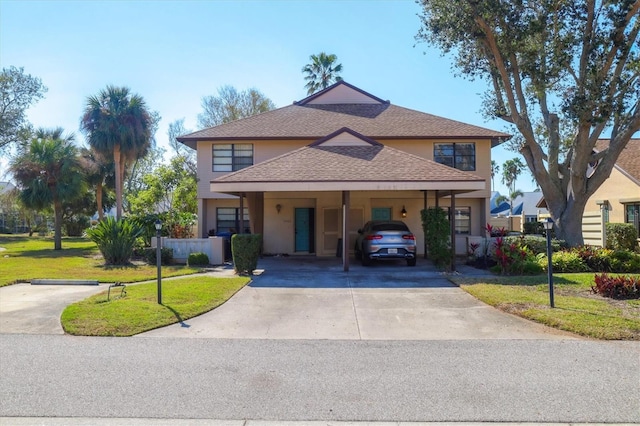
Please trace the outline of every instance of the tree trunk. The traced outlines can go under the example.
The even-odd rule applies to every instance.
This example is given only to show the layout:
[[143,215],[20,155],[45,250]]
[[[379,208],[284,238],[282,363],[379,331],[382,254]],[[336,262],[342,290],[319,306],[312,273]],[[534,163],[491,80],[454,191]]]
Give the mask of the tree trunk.
[[97,209],[99,220],[99,221],[103,221],[104,217],[103,205],[102,201],[103,191],[103,186],[102,182],[99,182],[96,188],[96,195]]
[[582,218],[588,197],[583,196],[579,196],[576,198],[570,197],[567,201],[561,198],[557,200],[549,200],[545,197],[548,208],[555,223],[555,228],[556,238],[563,240],[570,246],[579,246],[584,243],[582,231]]
[[116,183],[115,181],[116,199],[116,219],[120,220],[122,216],[122,204],[123,172],[121,166],[121,154],[120,145],[116,144],[114,147],[114,155],[115,175]]
[[62,204],[60,200],[56,198],[54,201],[54,250],[62,250],[61,244],[62,228],[62,212],[63,214]]

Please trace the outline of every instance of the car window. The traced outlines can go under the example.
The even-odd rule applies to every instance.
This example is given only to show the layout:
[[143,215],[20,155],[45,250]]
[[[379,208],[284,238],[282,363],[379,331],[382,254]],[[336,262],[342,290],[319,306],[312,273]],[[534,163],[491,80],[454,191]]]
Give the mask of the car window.
[[381,223],[379,224],[373,224],[371,227],[372,231],[409,231],[406,225],[401,223]]

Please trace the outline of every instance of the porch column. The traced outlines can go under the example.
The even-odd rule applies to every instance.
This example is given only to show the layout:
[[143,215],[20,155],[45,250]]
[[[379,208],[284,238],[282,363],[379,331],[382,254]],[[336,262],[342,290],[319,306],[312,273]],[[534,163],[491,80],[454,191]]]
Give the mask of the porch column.
[[251,232],[255,234],[263,234],[264,230],[264,192],[251,192],[245,194],[248,208],[249,212],[249,218],[250,222]]
[[[423,257],[424,255],[424,259],[427,259],[427,245],[426,236],[424,235],[424,231],[423,229],[424,249],[423,247],[424,252]],[[424,195],[423,204],[423,210],[427,210],[427,198],[428,192],[429,191],[425,190],[423,191]],[[422,221],[422,215],[421,217],[421,223]]]
[[455,248],[455,193],[453,190],[451,193],[451,203],[449,215],[450,217],[451,246],[452,250],[451,255],[451,263],[450,268],[451,272],[455,272],[455,259],[456,257]]
[[343,270],[348,273],[349,270],[349,244],[348,246],[349,225],[350,196],[350,191],[342,191],[343,217],[342,244],[342,250]]
[[244,199],[245,193],[241,192],[242,193],[239,193],[240,202],[239,213],[239,228],[241,228],[237,230],[239,234],[241,234],[245,233],[244,230],[245,229],[244,222],[244,213],[243,215],[244,209]]

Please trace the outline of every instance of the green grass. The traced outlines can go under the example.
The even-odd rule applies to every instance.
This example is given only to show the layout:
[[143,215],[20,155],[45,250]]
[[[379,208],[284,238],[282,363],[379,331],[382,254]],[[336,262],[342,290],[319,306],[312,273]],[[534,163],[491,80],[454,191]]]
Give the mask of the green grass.
[[125,296],[121,298],[117,297],[107,301],[107,291],[66,307],[61,317],[63,329],[69,334],[89,336],[128,336],[183,321],[211,310],[223,303],[251,280],[245,277],[224,278],[202,277],[189,277],[163,281],[162,286],[163,305],[157,304],[157,283],[152,283],[127,286]]
[[[12,236],[0,236],[0,247],[7,250],[0,251],[0,287],[18,282],[27,282],[33,279],[43,278],[56,279],[86,279],[97,280],[101,282],[122,282],[129,283],[154,279],[158,273],[155,265],[105,266],[103,259],[94,243],[84,238],[63,238],[62,250],[53,250],[53,239],[45,237]],[[179,265],[162,266],[163,277],[167,277],[192,274],[199,272],[199,268],[190,267]]]
[[611,340],[640,340],[640,300],[616,300],[602,297],[591,292],[594,277],[594,273],[582,273],[578,274],[554,274],[554,310],[549,307],[549,291],[547,276],[496,277],[476,279],[453,276],[452,280],[473,296],[488,304],[510,313],[556,328],[592,338]]

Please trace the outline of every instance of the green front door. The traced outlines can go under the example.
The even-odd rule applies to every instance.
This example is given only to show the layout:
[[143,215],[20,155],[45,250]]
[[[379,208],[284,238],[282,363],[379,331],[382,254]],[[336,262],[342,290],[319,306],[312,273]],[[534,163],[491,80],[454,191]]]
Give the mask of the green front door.
[[315,246],[313,237],[314,235],[314,208],[295,208],[295,252],[307,252],[311,253],[315,252]]
[[391,208],[372,208],[372,212],[371,216],[372,220],[391,220]]

